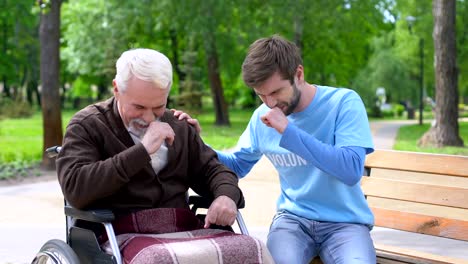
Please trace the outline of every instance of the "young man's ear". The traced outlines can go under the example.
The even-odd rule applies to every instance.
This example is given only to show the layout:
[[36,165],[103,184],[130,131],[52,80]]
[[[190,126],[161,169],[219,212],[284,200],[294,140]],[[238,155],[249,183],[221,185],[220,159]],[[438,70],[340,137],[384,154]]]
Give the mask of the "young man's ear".
[[302,65],[299,65],[296,70],[296,72],[295,77],[296,77],[298,81],[303,81],[304,79],[304,70]]

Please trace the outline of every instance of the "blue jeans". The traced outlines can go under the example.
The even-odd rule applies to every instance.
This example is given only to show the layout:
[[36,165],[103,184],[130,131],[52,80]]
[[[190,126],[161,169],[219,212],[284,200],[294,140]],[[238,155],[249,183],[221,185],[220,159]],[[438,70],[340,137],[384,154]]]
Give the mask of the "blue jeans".
[[375,250],[368,226],[360,224],[346,223],[320,222],[311,220],[297,216],[285,211],[276,214],[270,227],[267,242],[267,246],[277,264],[288,263],[309,263],[312,259],[318,255],[325,264],[343,263],[347,264],[358,263],[363,263],[376,264],[376,259]]

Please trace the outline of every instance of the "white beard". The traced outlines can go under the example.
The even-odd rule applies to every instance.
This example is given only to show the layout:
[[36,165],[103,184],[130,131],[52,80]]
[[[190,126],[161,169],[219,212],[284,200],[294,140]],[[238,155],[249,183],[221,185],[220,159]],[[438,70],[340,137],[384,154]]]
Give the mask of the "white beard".
[[[154,153],[150,155],[151,159],[151,164],[156,174],[163,168],[167,165],[168,161],[168,149],[166,143],[167,142],[163,142],[159,149]],[[135,144],[141,141],[147,130],[149,124],[141,119],[137,118],[133,119],[129,122],[129,126],[128,130]],[[146,128],[139,128],[143,126]]]
[[[139,118],[135,118],[137,119],[133,119],[129,122],[129,126],[128,131],[132,134],[139,138],[141,140],[145,134],[147,130],[147,128],[149,124],[147,123],[143,120]],[[140,128],[140,126],[143,126],[146,128]],[[139,126],[137,126],[138,124]]]

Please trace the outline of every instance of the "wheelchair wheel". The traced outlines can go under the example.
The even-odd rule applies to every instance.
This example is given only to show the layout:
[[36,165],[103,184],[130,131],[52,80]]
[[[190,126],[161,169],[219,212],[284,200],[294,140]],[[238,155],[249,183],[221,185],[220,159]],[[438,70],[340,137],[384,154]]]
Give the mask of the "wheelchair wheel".
[[73,250],[68,244],[61,240],[53,239],[46,242],[41,248],[32,262],[32,264],[79,264],[80,262],[77,256]]

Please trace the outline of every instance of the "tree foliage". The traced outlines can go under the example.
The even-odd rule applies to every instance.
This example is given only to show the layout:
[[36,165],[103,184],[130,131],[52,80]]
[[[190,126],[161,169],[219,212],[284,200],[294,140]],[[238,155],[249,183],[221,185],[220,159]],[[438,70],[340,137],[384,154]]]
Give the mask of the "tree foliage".
[[[115,0],[69,0],[64,2],[61,9],[60,62],[60,93],[64,107],[81,107],[77,100],[99,100],[109,95],[112,80],[115,74],[115,60],[127,49],[139,47],[153,48],[161,51],[170,58],[174,68],[174,83],[170,98],[170,107],[179,107],[177,97],[191,92],[188,83],[196,85],[196,93],[203,95],[201,102],[212,106],[218,124],[229,124],[228,107],[253,106],[260,103],[253,91],[245,86],[241,77],[241,65],[250,44],[258,38],[279,34],[293,41],[300,47],[303,56],[306,81],[317,84],[346,87],[357,90],[362,96],[367,107],[373,107],[376,87],[386,87],[390,104],[408,100],[414,107],[420,103],[418,97],[420,72],[419,39],[424,39],[424,62],[423,83],[425,95],[435,98],[434,46],[432,41],[433,21],[431,0],[318,0],[314,1],[252,0],[219,1],[211,0],[161,0],[157,1],[145,0],[119,1]],[[17,97],[32,104],[40,103],[38,90],[39,80],[39,9],[30,0],[3,0],[0,4],[2,60],[0,64],[0,81],[3,85],[2,95],[13,99]],[[456,0],[456,48],[458,72],[458,91],[462,102],[468,100],[468,79],[464,73],[468,70],[468,0]],[[409,15],[416,18],[410,32],[405,18]]]
[[468,104],[468,74],[466,74],[468,71],[468,0],[458,0],[456,3],[456,35],[457,57],[457,61],[459,76],[458,81],[459,93],[463,101],[465,98],[465,104]]
[[[400,57],[396,53],[397,51],[392,43],[394,38],[394,32],[391,32],[379,38],[375,38],[371,46],[372,53],[366,66],[360,70],[354,82],[357,90],[366,101],[366,105],[373,105],[376,94],[376,89],[382,87],[386,89],[387,100],[391,102],[417,102],[418,95],[416,94],[417,88],[416,84],[411,78],[408,64]],[[405,89],[398,89],[401,87],[405,87]]]
[[[38,8],[30,1],[3,0],[0,4],[0,15],[1,27],[0,34],[1,43],[0,43],[2,55],[0,59],[0,81],[3,85],[3,95],[12,99],[20,98],[24,95],[20,87],[27,86],[29,82],[33,82],[37,83],[39,69],[38,62],[38,53],[39,49],[38,32]],[[30,103],[32,103],[32,97],[29,97]]]

